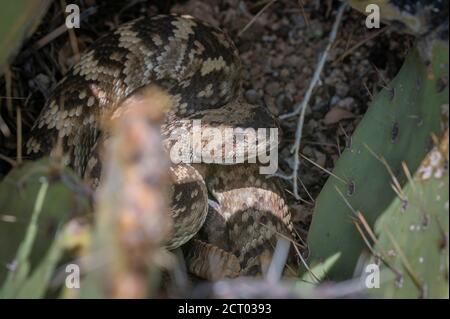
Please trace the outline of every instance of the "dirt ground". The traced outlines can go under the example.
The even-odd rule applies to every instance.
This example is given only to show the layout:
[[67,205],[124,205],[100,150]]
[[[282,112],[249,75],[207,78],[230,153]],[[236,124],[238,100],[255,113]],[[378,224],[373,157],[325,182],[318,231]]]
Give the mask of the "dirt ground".
[[[8,106],[5,99],[0,99],[0,114],[11,131],[11,136],[0,135],[0,149],[3,156],[15,158],[17,150],[17,107],[21,110],[21,129],[26,140],[29,129],[54,86],[77,60],[77,52],[81,52],[100,36],[114,28],[120,23],[142,15],[173,12],[193,15],[227,31],[239,49],[243,64],[244,92],[249,102],[264,105],[276,116],[291,111],[303,98],[321,53],[326,48],[328,36],[335,18],[338,1],[301,0],[255,1],[245,0],[129,1],[86,0],[79,3],[83,16],[80,29],[76,29],[70,42],[70,34],[66,32],[54,38],[56,29],[64,23],[64,16],[60,1],[55,1],[35,34],[27,42],[10,67],[12,72],[12,103]],[[381,30],[369,30],[364,26],[365,16],[349,8],[344,14],[343,21],[323,72],[318,86],[314,91],[307,112],[300,152],[317,165],[302,159],[299,174],[301,180],[300,201],[288,194],[290,205],[301,234],[305,235],[311,218],[311,212],[314,202],[328,176],[324,169],[332,170],[374,95],[394,77],[412,43],[412,37],[394,33],[383,26]],[[280,121],[283,137],[279,157],[280,173],[290,174],[294,160],[289,150],[294,140],[297,117]],[[0,161],[0,178],[11,168],[6,161]],[[0,82],[0,96],[6,96],[5,77]],[[292,185],[286,182],[286,193],[291,195]]]

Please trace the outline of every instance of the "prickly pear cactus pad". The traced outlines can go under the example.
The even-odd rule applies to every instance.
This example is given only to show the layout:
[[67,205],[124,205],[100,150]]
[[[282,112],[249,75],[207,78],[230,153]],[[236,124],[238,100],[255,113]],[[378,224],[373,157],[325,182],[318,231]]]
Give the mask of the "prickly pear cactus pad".
[[375,230],[378,236],[378,241],[374,248],[376,257],[371,261],[381,263],[380,289],[369,289],[376,297],[395,298],[449,298],[448,274],[449,270],[449,249],[448,242],[449,220],[449,189],[448,160],[448,132],[439,143],[428,155],[419,168],[415,177],[408,182],[399,198],[395,200],[376,222]]
[[393,174],[402,186],[407,181],[402,169],[402,163],[406,164],[413,174],[433,144],[431,136],[441,131],[444,110],[448,108],[448,48],[436,42],[433,51],[431,64],[425,65],[416,50],[411,51],[396,78],[375,97],[368,110],[351,139],[350,144],[335,165],[334,174],[340,178],[330,177],[318,197],[308,238],[311,253],[310,261],[313,265],[340,251],[342,255],[329,274],[331,279],[345,279],[352,276],[357,260],[365,246],[361,237],[353,223],[357,212],[361,213],[371,226],[377,218],[390,204],[395,196],[391,185]]
[[32,0],[20,0],[12,2],[6,2],[2,3],[2,9],[0,12],[0,75],[2,75],[9,58],[19,49],[24,40],[26,40],[34,31],[45,14],[51,2],[52,1],[46,0],[37,2]]
[[[54,241],[56,232],[71,218],[87,212],[89,206],[86,191],[73,173],[67,168],[62,168],[60,164],[44,159],[39,161],[25,164],[13,169],[0,183],[0,258],[2,265],[8,265],[0,268],[0,287],[7,275],[19,267],[16,256],[19,248],[25,239],[29,237],[30,247],[26,249],[29,253],[26,259],[31,270],[39,261],[43,259],[47,251]],[[42,202],[39,206],[39,212],[35,212],[38,195],[44,183],[46,191],[42,198]],[[33,232],[32,236],[27,232]]]

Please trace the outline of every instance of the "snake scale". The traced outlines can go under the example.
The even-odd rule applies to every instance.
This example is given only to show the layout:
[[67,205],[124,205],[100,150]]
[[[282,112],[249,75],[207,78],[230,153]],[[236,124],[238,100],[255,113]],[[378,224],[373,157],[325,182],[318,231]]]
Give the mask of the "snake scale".
[[[236,47],[224,32],[189,16],[169,15],[160,15],[149,18],[143,17],[121,25],[114,31],[97,40],[58,84],[51,94],[34,124],[26,148],[30,157],[52,154],[59,145],[65,154],[65,163],[70,166],[81,176],[97,185],[101,176],[101,161],[93,160],[93,149],[96,143],[105,132],[100,125],[100,118],[117,116],[123,103],[143,88],[154,85],[164,89],[171,99],[172,107],[167,113],[161,134],[165,137],[191,119],[202,119],[204,124],[221,128],[230,127],[274,127],[274,120],[264,108],[246,103],[241,95],[241,65]],[[172,165],[171,172],[173,185],[171,195],[171,214],[174,219],[173,233],[166,246],[171,249],[183,246],[189,271],[209,279],[223,276],[254,275],[261,273],[266,269],[274,251],[277,231],[293,237],[293,225],[280,182],[275,178],[267,178],[257,172],[257,164],[246,163],[233,165],[206,164]]]

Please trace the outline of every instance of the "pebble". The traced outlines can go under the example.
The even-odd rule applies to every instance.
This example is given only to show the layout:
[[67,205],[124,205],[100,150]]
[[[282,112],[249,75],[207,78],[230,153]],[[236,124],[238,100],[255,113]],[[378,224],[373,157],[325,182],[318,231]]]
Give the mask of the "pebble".
[[268,43],[276,41],[277,37],[276,35],[264,35],[263,37],[262,35],[262,39],[264,42],[268,42]]
[[289,78],[290,73],[288,69],[287,68],[283,68],[280,72],[280,74],[281,78],[285,79]]
[[339,100],[338,106],[347,110],[351,111],[353,110],[355,101],[353,97],[349,97],[345,98],[340,101]]
[[338,95],[334,95],[331,99],[330,102],[330,106],[334,106],[339,103],[341,99]]
[[251,104],[258,104],[258,103],[261,99],[261,97],[255,89],[250,89],[245,92],[245,97],[247,101]]
[[336,93],[341,96],[343,97],[348,95],[349,91],[350,90],[348,85],[344,83],[336,83],[335,89],[336,87]]

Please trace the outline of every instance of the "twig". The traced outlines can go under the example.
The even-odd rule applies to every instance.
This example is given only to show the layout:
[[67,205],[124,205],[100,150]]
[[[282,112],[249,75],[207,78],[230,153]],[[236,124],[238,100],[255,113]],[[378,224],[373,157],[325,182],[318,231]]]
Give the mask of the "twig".
[[302,15],[304,19],[306,27],[309,28],[309,21],[307,17],[304,9],[304,5],[302,0],[299,0],[298,3],[300,7]]
[[18,165],[17,162],[10,158],[2,154],[0,154],[0,160],[4,161],[8,163],[13,167],[17,166]]
[[17,107],[16,111],[17,115],[16,117],[17,137],[16,141],[17,143],[17,147],[16,145],[17,153],[17,163],[20,164],[22,163],[22,118],[21,111],[20,107]]
[[304,120],[307,106],[312,94],[312,92],[320,78],[320,75],[327,59],[330,50],[336,37],[338,29],[342,19],[343,14],[348,4],[344,3],[339,7],[336,18],[329,36],[328,44],[321,56],[304,98],[301,103],[296,106],[293,112],[280,116],[280,119],[285,119],[300,114],[298,119],[294,145],[291,151],[294,155],[294,168],[291,177],[293,181],[293,191],[294,195],[297,199],[300,198],[298,191],[297,177],[300,164],[299,158],[300,140],[301,142]]
[[[46,35],[41,38],[36,42],[33,44],[32,49],[34,50],[38,50],[43,47],[45,46],[63,34],[68,31],[68,29],[65,23],[64,21],[64,23]],[[80,21],[83,21],[90,16],[96,13],[98,8],[94,7],[90,7],[82,12],[80,16]],[[25,51],[26,53],[27,54],[23,53],[21,54],[25,57],[31,52],[29,51]]]
[[280,119],[284,119],[298,115],[300,111],[304,112],[312,94],[312,92],[320,78],[320,75],[327,59],[330,50],[333,44],[337,34],[338,28],[342,19],[343,12],[344,12],[347,6],[346,3],[343,3],[338,10],[337,16],[329,36],[328,43],[327,47],[322,54],[318,63],[315,70],[313,77],[310,82],[309,86],[304,98],[300,104],[297,104],[294,111],[280,116]]
[[[9,66],[6,66],[4,72],[5,84],[6,92],[6,96],[10,97],[11,95],[12,97],[12,74],[10,69]],[[7,99],[6,101],[7,109],[10,114],[12,114],[13,108],[13,104],[11,99]]]
[[278,0],[273,0],[269,2],[253,17],[247,25],[245,25],[243,29],[239,32],[237,36],[240,37],[241,37],[244,32],[250,27],[263,12],[270,6],[275,2]]
[[0,132],[6,137],[10,137],[12,135],[10,130],[3,118],[2,118],[0,114]]
[[15,100],[25,100],[28,98],[24,97],[12,97],[4,96],[0,96],[0,99],[3,99],[8,100],[6,99]]
[[34,50],[38,50],[46,45],[51,42],[58,37],[63,34],[68,30],[66,24],[64,23],[44,36],[34,43],[33,48]]

